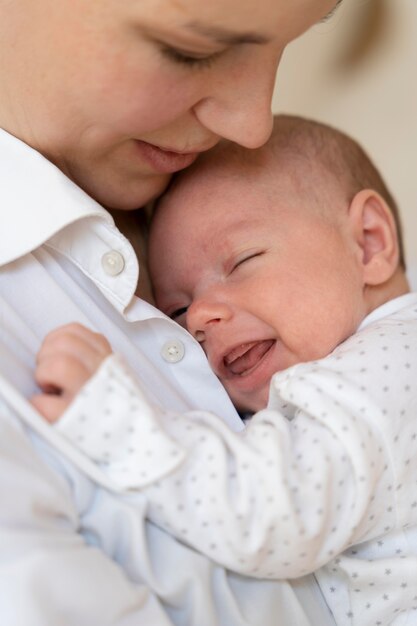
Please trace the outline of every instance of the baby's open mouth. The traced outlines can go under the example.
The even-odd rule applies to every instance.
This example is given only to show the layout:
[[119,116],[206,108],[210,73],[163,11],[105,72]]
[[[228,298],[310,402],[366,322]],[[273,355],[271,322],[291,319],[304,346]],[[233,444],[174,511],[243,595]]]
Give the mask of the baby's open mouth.
[[270,349],[275,342],[272,338],[271,340],[265,340],[252,342],[240,345],[232,350],[223,358],[223,362],[226,369],[234,375],[239,376],[246,375],[256,367]]

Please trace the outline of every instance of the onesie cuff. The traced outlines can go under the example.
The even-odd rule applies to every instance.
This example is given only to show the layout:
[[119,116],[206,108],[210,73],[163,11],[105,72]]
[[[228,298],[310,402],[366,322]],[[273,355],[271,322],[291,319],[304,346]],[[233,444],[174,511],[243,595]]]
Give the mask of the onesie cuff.
[[185,453],[179,444],[168,436],[159,422],[158,415],[162,418],[163,412],[161,408],[152,406],[147,400],[134,373],[119,355],[113,354],[106,358],[94,376],[90,379],[54,426],[61,434],[99,466],[107,478],[110,488],[117,491],[135,490],[150,485],[176,469],[183,461]]

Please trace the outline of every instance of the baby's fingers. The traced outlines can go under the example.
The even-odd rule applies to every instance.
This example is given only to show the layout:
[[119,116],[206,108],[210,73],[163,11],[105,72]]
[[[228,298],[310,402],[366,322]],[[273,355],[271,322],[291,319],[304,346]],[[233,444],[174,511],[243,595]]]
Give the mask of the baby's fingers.
[[71,324],[53,331],[47,335],[38,354],[37,360],[38,364],[45,360],[61,355],[70,358],[76,359],[89,371],[90,376],[94,374],[101,364],[104,359],[111,353],[111,348],[104,336],[94,333],[88,329],[77,324]]
[[76,394],[88,380],[91,375],[90,369],[76,356],[69,354],[60,353],[56,354],[44,355],[38,361],[35,371],[35,379],[37,384],[45,393],[58,392],[64,396],[72,396]]
[[105,358],[111,354],[111,347],[105,337],[77,323],[73,323],[56,329],[47,335],[38,353],[35,372],[35,380],[43,393],[33,397],[32,403],[48,421],[55,421],[69,405],[80,390],[95,373]]
[[64,412],[69,404],[69,399],[62,396],[42,394],[32,396],[31,403],[34,407],[48,422],[53,423],[57,421]]
[[43,343],[42,349],[49,349],[53,350],[60,349],[67,349],[71,350],[72,345],[79,346],[83,344],[88,348],[96,352],[104,357],[108,355],[112,352],[110,344],[102,334],[97,333],[82,325],[74,322],[57,328],[50,332],[46,337]]

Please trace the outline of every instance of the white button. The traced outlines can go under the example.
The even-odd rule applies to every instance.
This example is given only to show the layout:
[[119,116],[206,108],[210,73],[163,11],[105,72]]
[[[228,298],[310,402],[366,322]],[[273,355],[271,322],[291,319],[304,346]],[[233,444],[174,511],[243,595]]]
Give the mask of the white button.
[[120,274],[124,270],[125,264],[124,258],[121,253],[116,250],[111,250],[103,255],[101,261],[103,269],[106,274],[110,276],[116,276]]
[[185,351],[184,345],[181,341],[177,340],[168,340],[163,346],[161,350],[161,354],[164,360],[171,363],[176,363],[180,361],[184,357]]

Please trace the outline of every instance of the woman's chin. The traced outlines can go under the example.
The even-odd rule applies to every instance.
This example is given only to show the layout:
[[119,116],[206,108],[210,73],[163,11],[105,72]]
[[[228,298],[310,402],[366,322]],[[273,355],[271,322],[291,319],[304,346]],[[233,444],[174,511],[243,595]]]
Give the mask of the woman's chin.
[[87,176],[72,171],[70,176],[85,192],[102,206],[110,210],[121,210],[128,211],[141,208],[162,194],[170,182],[171,174],[129,173],[125,175],[118,173],[114,173],[107,168],[102,170],[90,166]]
[[132,183],[131,181],[121,184],[108,185],[100,190],[96,190],[91,195],[103,206],[109,209],[116,210],[123,210],[127,211],[141,208],[161,195],[167,187],[171,178],[172,174],[161,174],[157,175],[140,177]]

